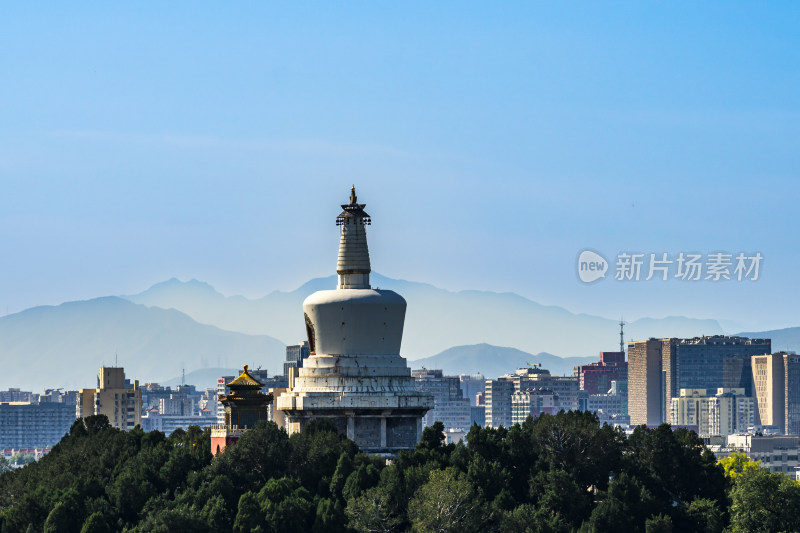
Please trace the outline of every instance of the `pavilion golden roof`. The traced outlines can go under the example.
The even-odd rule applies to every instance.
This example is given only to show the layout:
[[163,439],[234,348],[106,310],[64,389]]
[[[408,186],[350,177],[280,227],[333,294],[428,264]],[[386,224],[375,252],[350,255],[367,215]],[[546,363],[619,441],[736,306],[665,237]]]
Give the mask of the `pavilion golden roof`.
[[248,371],[248,365],[244,365],[244,369],[241,375],[226,385],[231,388],[242,387],[251,387],[262,388],[265,384],[257,380],[250,375]]

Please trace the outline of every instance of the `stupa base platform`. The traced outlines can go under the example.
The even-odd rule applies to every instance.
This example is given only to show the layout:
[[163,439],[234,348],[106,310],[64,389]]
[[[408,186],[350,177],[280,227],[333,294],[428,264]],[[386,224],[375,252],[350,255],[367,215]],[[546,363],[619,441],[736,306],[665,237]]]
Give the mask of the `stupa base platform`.
[[421,437],[422,429],[422,420],[427,408],[397,410],[391,409],[321,409],[285,410],[287,431],[291,434],[302,431],[311,420],[325,419],[331,421],[339,434],[345,436],[356,443],[363,452],[385,455],[395,455],[401,450],[414,448]]

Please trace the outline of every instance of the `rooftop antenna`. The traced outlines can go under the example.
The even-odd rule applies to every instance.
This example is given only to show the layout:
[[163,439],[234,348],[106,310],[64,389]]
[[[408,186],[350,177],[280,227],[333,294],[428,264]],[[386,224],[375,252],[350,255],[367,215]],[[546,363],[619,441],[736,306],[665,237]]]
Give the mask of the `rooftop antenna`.
[[625,353],[624,344],[624,325],[626,324],[622,318],[621,316],[619,324],[620,328],[620,351],[623,355],[623,357]]
[[115,349],[115,367],[118,368],[118,353]]
[[181,386],[185,386],[185,369],[183,365],[182,366],[181,385]]

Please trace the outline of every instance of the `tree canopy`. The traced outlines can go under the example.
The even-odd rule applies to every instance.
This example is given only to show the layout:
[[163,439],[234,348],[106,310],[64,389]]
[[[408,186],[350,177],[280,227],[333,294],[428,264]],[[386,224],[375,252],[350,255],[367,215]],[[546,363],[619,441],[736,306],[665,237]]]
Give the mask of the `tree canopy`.
[[126,433],[113,428],[103,416],[80,418],[56,447],[40,461],[0,474],[0,532],[211,532],[346,531],[375,532],[522,531],[548,533],[625,531],[649,532],[797,531],[800,520],[800,485],[781,474],[773,474],[739,455],[718,463],[695,434],[682,429],[638,427],[628,439],[620,430],[599,423],[594,414],[563,411],[555,415],[543,415],[507,429],[472,427],[463,443],[446,445],[440,422],[426,429],[418,446],[389,461],[359,452],[358,447],[325,422],[312,423],[301,433],[289,436],[274,424],[263,422],[245,433],[239,441],[212,460],[209,431],[195,427],[169,435],[135,429]]

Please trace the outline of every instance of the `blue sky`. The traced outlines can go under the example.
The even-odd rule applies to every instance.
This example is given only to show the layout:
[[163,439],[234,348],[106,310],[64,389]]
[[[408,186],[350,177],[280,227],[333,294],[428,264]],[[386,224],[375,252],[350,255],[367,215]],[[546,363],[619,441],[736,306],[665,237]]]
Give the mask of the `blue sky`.
[[[334,219],[353,182],[374,219],[369,238],[374,269],[388,276],[432,283],[443,288],[513,291],[540,302],[610,317],[682,315],[725,319],[745,328],[798,325],[796,267],[800,262],[796,238],[800,133],[800,7],[795,3],[594,3],[332,3],[176,3],[5,5],[0,20],[0,255],[0,308],[13,312],[35,305],[138,291],[170,277],[203,279],[227,294],[258,296],[275,289],[291,290],[308,279],[334,273],[337,239]],[[576,255],[586,247],[610,257],[621,251],[762,253],[764,261],[758,282],[600,282],[586,286],[576,278]]]

